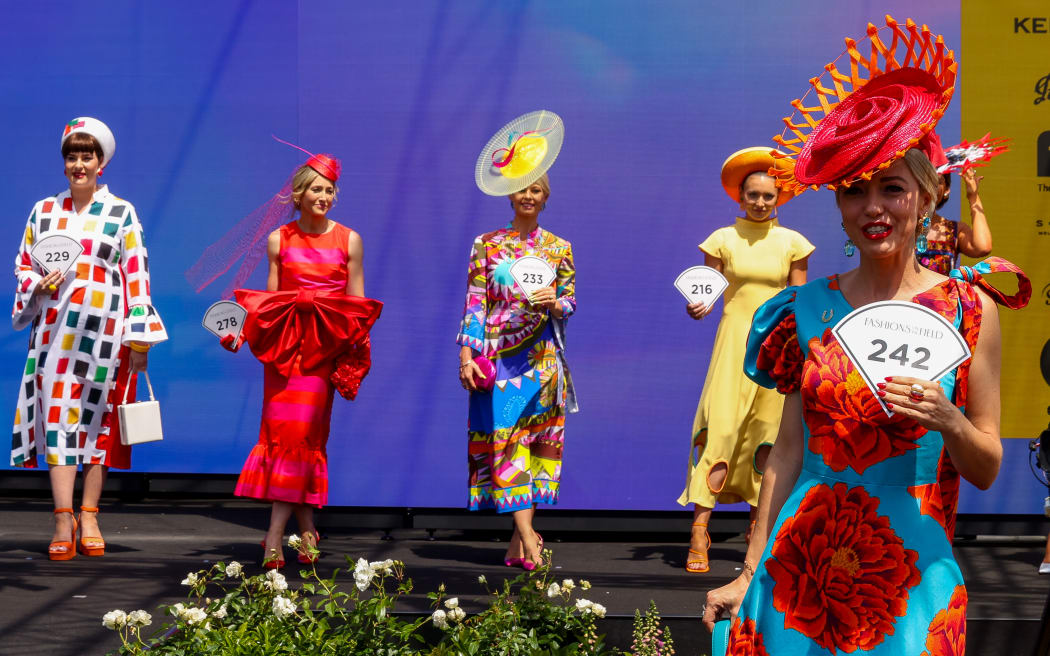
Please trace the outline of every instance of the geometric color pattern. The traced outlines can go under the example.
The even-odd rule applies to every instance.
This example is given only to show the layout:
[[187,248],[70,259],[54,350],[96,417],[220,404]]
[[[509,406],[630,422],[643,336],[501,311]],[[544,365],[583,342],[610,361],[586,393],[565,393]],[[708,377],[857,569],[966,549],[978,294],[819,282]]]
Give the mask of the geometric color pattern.
[[[328,501],[328,466],[326,448],[329,435],[334,388],[327,375],[303,375],[297,357],[291,375],[285,378],[272,363],[264,365],[264,396],[259,440],[248,455],[235,488],[235,495],[267,501],[277,501],[323,507]],[[333,229],[321,234],[303,232],[296,220],[277,229],[280,242],[278,257],[278,290],[282,292],[305,289],[346,294],[350,259],[348,245],[352,230],[332,221]]]
[[[129,341],[154,344],[167,340],[165,327],[151,303],[148,259],[140,224],[132,204],[111,194],[105,185],[95,192],[90,206],[76,213],[69,190],[38,202],[30,214],[16,261],[17,286],[11,322],[16,330],[32,325],[29,349],[15,414],[11,458],[12,466],[37,467],[37,454],[43,449],[48,465],[101,464],[125,468],[131,465],[129,453],[120,453],[119,435],[111,435],[111,415],[121,399],[110,398],[120,369],[128,367],[124,357]],[[65,280],[52,294],[33,296],[33,290],[44,272],[30,254],[33,244],[51,235],[63,235],[78,241],[84,249],[65,275]]]
[[[786,494],[742,603],[731,641],[741,655],[759,644],[772,655],[785,656],[863,653],[877,656],[921,653],[935,627],[943,627],[952,643],[964,640],[966,600],[961,572],[952,553],[952,540],[960,477],[952,465],[942,435],[901,414],[887,416],[831,332],[827,316],[842,317],[852,311],[834,276],[784,290],[756,311],[745,357],[745,372],[760,385],[799,395],[801,406],[801,466],[791,492]],[[973,269],[965,280],[952,277],[914,296],[911,301],[940,314],[955,326],[973,351],[977,343],[983,314],[978,286],[1008,307],[1024,306],[1023,292],[1013,299],[994,290],[978,274],[986,269],[1016,273],[1022,292],[1028,281],[1014,265],[993,259]],[[968,393],[969,360],[938,381],[945,394],[963,411]]]
[[488,357],[497,368],[493,391],[470,393],[468,428],[468,453],[469,475],[468,509],[494,508],[501,513],[531,508],[535,503],[556,504],[559,492],[567,389],[558,344],[547,312],[534,310],[508,270],[513,262],[526,254],[544,259],[556,271],[557,301],[566,320],[575,310],[575,271],[570,243],[538,227],[523,240],[518,232],[509,227],[477,237],[474,243],[468,275],[468,290],[458,343]]

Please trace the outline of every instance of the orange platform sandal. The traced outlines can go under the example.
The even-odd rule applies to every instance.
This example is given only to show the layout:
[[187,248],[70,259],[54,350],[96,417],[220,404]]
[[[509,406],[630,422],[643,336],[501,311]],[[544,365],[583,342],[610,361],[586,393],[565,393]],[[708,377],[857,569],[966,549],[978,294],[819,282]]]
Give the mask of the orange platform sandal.
[[75,557],[76,553],[74,546],[74,542],[77,531],[77,522],[74,516],[72,508],[56,508],[52,514],[57,515],[67,513],[71,515],[72,526],[71,535],[71,539],[67,541],[52,541],[49,545],[48,553],[49,560],[58,561],[70,560]]
[[694,527],[700,526],[705,528],[704,534],[707,540],[707,547],[702,551],[698,551],[691,548],[688,549],[689,556],[685,566],[686,571],[690,573],[705,573],[710,571],[708,556],[708,551],[711,545],[711,539],[709,534],[706,529],[707,527],[707,522],[696,522],[691,525]]
[[[83,522],[80,522],[81,535],[78,544],[80,553],[86,556],[93,557],[99,557],[104,555],[105,551],[105,540],[101,537],[87,537],[83,535]],[[80,506],[81,514],[84,512],[99,513],[99,508],[95,507]]]

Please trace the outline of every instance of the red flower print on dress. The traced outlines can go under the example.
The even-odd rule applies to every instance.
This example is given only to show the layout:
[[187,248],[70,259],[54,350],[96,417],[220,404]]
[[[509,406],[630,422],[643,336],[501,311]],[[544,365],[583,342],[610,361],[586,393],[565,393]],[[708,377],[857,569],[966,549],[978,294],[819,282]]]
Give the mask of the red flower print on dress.
[[777,325],[761,345],[756,361],[757,368],[767,372],[776,383],[778,392],[788,394],[798,391],[801,380],[802,367],[805,358],[798,343],[795,315],[791,314]]
[[785,628],[797,630],[834,654],[872,649],[894,633],[896,618],[905,616],[910,589],[919,583],[921,577],[916,565],[918,552],[903,547],[903,542],[891,527],[889,517],[877,515],[879,500],[861,487],[848,487],[844,482],[831,486],[820,484],[808,490],[795,513],[781,525],[765,566],[774,582],[772,594],[774,608],[785,615]]
[[960,585],[955,588],[947,607],[936,614],[928,629],[928,636],[925,644],[926,649],[921,656],[963,656],[965,649],[967,594],[964,586]]
[[833,471],[840,472],[851,466],[860,475],[870,466],[917,448],[916,441],[927,432],[919,424],[901,414],[887,416],[828,328],[820,340],[810,339],[810,356],[804,366],[801,386],[805,421],[810,430],[809,449],[820,456]]
[[729,635],[726,656],[768,656],[761,633],[757,632],[755,621],[749,618],[741,622],[740,617],[733,619],[732,627]]

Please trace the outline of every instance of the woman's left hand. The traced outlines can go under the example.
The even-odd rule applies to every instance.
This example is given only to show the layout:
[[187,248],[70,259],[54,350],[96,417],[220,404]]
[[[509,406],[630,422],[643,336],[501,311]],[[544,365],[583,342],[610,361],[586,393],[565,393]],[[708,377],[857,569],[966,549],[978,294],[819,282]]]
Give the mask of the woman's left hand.
[[975,196],[978,192],[979,184],[984,178],[984,176],[978,176],[974,168],[969,168],[961,173],[961,176],[965,183],[966,187],[966,193],[968,197]]
[[552,287],[544,287],[533,292],[529,298],[530,303],[536,308],[549,311],[553,311],[557,302],[556,290]]
[[141,352],[130,349],[129,361],[132,374],[142,371],[146,371],[148,363],[148,352]]
[[[887,378],[886,382],[879,384],[879,396],[892,412],[910,417],[926,429],[943,433],[954,428],[964,416],[946,395],[938,383],[916,378],[898,376]],[[921,387],[921,394],[913,394],[913,387],[915,392],[919,392]]]

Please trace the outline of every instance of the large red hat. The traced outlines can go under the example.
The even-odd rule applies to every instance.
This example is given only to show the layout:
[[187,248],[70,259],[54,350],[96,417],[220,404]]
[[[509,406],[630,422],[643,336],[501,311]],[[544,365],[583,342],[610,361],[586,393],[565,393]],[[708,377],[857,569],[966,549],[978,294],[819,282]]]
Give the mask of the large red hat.
[[[808,188],[847,186],[888,167],[908,150],[924,142],[942,116],[953,94],[957,67],[952,50],[946,50],[942,37],[908,19],[904,28],[887,14],[885,28],[880,29],[869,23],[866,35],[871,49],[864,55],[857,41],[846,38],[847,49],[836,61],[826,65],[824,74],[810,80],[812,88],[800,99],[792,102],[795,112],[784,120],[786,129],[773,139],[788,152],[784,155],[773,154],[776,161],[771,173],[776,175],[782,188],[797,195]],[[838,63],[847,57],[849,74],[841,72]]]

